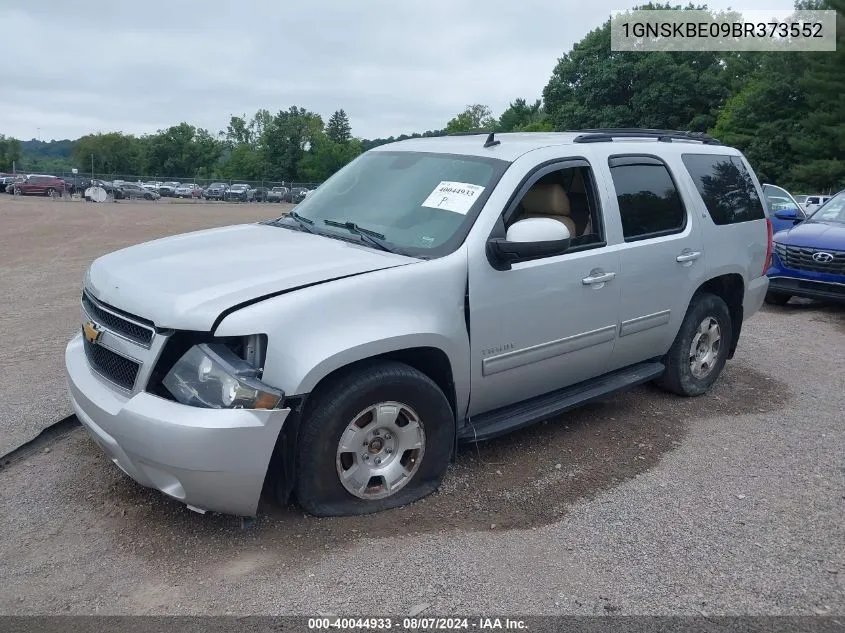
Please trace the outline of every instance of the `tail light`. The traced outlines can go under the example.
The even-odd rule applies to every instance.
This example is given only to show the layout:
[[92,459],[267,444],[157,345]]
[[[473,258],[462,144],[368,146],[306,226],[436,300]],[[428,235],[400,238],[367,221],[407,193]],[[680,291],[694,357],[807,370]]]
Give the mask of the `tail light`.
[[762,274],[765,275],[767,271],[771,266],[773,246],[773,226],[770,218],[766,218],[767,232],[767,251]]

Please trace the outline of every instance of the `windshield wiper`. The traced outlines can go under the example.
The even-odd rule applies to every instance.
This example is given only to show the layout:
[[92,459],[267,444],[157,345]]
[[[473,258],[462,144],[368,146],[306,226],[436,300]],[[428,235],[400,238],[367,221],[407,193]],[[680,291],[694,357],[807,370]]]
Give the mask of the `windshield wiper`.
[[304,217],[300,215],[295,211],[291,211],[288,216],[296,221],[301,230],[312,234],[316,233],[315,229],[311,227],[314,223],[314,221]]
[[357,234],[362,240],[375,247],[391,253],[397,253],[400,251],[390,246],[384,241],[386,236],[373,230],[362,227],[351,221],[343,222],[327,219],[323,221],[327,225],[341,228],[345,228],[351,232]]

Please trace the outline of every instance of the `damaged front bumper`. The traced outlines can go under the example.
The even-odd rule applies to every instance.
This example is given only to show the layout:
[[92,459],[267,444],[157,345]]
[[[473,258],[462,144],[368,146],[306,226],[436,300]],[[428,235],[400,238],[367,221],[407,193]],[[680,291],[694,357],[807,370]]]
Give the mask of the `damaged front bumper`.
[[265,477],[276,442],[291,409],[262,410],[197,408],[170,401],[145,392],[130,396],[120,395],[90,368],[84,352],[82,338],[78,335],[67,345],[65,357],[70,397],[77,417],[113,462],[138,483],[156,489],[196,510],[206,510],[241,516],[255,516]]

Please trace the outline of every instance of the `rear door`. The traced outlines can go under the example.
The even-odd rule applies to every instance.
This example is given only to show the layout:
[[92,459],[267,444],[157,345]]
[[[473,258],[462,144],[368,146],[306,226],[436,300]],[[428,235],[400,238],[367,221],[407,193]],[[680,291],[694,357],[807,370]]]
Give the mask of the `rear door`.
[[674,168],[664,159],[651,155],[629,153],[610,155],[607,165],[610,173],[608,180],[613,190],[612,203],[621,220],[623,243],[619,249],[620,265],[619,284],[621,295],[620,299],[618,340],[613,351],[611,366],[615,369],[665,354],[671,346],[685,314],[694,290],[704,281],[706,273],[703,243],[695,214],[686,207]]

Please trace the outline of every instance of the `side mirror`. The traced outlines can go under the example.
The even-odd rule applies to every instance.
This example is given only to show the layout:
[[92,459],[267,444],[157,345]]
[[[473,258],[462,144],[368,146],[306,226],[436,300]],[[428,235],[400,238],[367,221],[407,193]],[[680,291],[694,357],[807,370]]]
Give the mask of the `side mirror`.
[[797,209],[791,208],[783,209],[775,212],[775,217],[782,220],[796,220],[801,219],[798,213]]
[[508,270],[514,263],[554,256],[562,254],[570,247],[571,235],[566,225],[550,218],[527,218],[514,223],[507,231],[506,238],[491,238],[487,245],[489,259],[498,270]]

